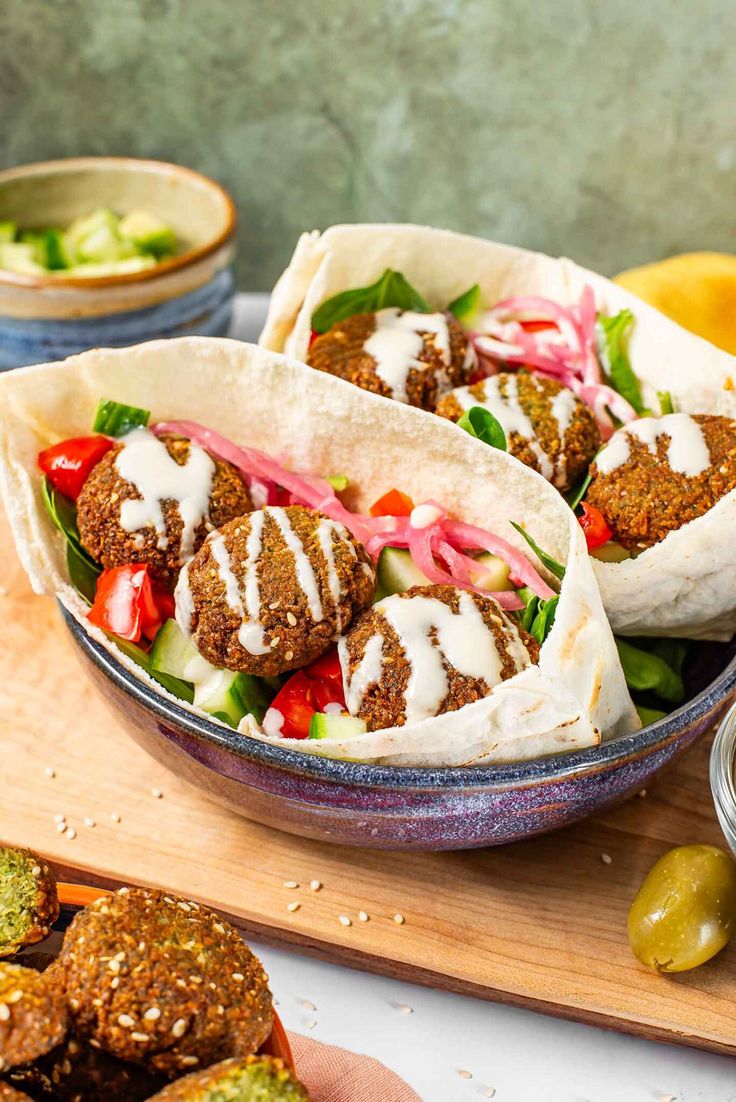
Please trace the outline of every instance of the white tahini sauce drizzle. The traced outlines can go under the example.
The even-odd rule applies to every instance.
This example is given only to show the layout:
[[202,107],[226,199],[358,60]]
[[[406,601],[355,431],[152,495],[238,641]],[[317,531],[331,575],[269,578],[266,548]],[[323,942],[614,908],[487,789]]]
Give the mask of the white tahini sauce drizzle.
[[[540,472],[548,481],[552,481],[555,473],[552,461],[541,445],[530,419],[524,410],[519,400],[517,375],[508,373],[502,380],[500,376],[492,376],[482,381],[482,390],[483,396],[480,400],[471,393],[470,387],[457,388],[451,392],[465,411],[476,405],[488,410],[499,422],[507,435],[513,431],[528,442],[530,449],[537,459]],[[500,389],[503,380],[504,390]]]
[[175,603],[175,618],[179,627],[187,637],[191,634],[191,625],[194,613],[194,605],[188,575],[188,567],[186,564],[181,571],[174,591]]
[[249,529],[246,545],[246,553],[243,571],[242,585],[233,570],[229,552],[223,535],[217,531],[210,534],[207,541],[221,581],[225,590],[225,598],[228,606],[241,621],[238,633],[238,640],[245,650],[254,655],[261,655],[269,652],[270,648],[265,641],[265,632],[260,620],[261,604],[258,580],[258,563],[261,555],[264,511],[255,511],[248,516]]
[[[418,595],[410,598],[394,595],[378,603],[375,607],[394,630],[411,669],[405,696],[406,723],[411,724],[436,715],[448,691],[448,680],[442,657],[463,676],[485,681],[489,689],[500,682],[503,664],[493,634],[487,627],[470,593],[461,592],[457,614],[441,600]],[[346,703],[351,714],[357,714],[367,689],[380,680],[383,637],[377,634],[369,640],[361,660],[352,676],[346,679]],[[525,668],[531,661],[516,628],[504,615],[502,620],[508,653],[518,670]],[[343,672],[348,669],[347,645],[344,640],[338,645]],[[436,644],[431,638],[436,633]]]
[[291,525],[286,510],[281,507],[275,506],[266,508],[262,511],[275,522],[279,529],[286,545],[293,555],[298,582],[306,597],[310,614],[314,622],[321,622],[323,618],[323,611],[320,594],[320,587],[311,562],[305,551],[301,541]]
[[336,637],[340,635],[342,630],[342,619],[340,605],[342,593],[342,586],[340,576],[337,569],[334,552],[334,534],[338,536],[352,552],[353,556],[358,557],[355,549],[350,541],[344,538],[344,533],[342,526],[327,518],[320,518],[317,529],[317,537],[325,562],[327,570],[328,587],[334,604],[336,616]]
[[363,349],[376,360],[376,372],[381,380],[385,383],[394,399],[408,402],[407,385],[409,373],[412,368],[424,371],[429,366],[418,358],[423,348],[422,333],[434,333],[436,338],[434,344],[446,365],[450,365],[450,335],[446,317],[442,313],[428,314],[409,311],[403,312],[394,306],[376,312],[376,329],[364,342]]
[[674,413],[658,418],[642,418],[617,431],[611,438],[596,460],[599,473],[607,474],[628,461],[630,454],[629,436],[633,436],[646,445],[651,454],[656,456],[658,438],[666,434],[670,439],[667,452],[667,460],[672,470],[688,477],[695,477],[706,471],[712,462],[706,440],[700,425],[686,413]]
[[121,477],[134,486],[141,498],[123,500],[120,512],[120,525],[126,532],[137,532],[147,527],[153,527],[158,535],[157,547],[165,550],[169,542],[161,503],[168,501],[176,502],[183,524],[180,546],[180,563],[187,563],[194,553],[194,534],[203,521],[207,519],[215,468],[215,464],[205,450],[190,442],[186,463],[180,465],[170,455],[164,443],[145,428],[137,428],[121,438],[122,448],[115,458],[115,466]]

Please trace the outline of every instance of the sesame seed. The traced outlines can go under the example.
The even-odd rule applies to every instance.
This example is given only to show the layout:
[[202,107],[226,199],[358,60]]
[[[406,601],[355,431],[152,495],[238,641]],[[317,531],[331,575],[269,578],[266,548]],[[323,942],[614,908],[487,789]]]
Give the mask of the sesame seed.
[[395,1008],[402,1013],[408,1015],[412,1014],[414,1012],[412,1007],[407,1004],[395,1004]]
[[364,923],[369,921],[369,915],[364,910],[360,910],[358,914],[359,920]]
[[111,820],[115,823],[119,823],[121,820],[121,818],[119,814],[115,812],[113,812],[110,816]]
[[285,659],[287,662],[291,662],[293,660],[294,656],[294,651],[290,650],[285,653]]
[[16,989],[9,994],[6,998],[6,1002],[9,1004],[15,1004],[23,998],[23,991],[20,989]]
[[283,887],[287,889],[295,889],[299,888],[299,882],[292,880],[288,880],[283,882]]
[[278,646],[280,642],[280,636],[276,636],[271,639],[270,644],[270,648],[274,648]]
[[400,913],[396,913],[393,917],[394,922],[400,925],[405,922],[404,916]]
[[71,826],[66,829],[66,835],[70,840],[74,840],[76,837],[76,830]]
[[85,826],[91,828],[95,828],[96,823],[93,817],[86,816],[83,821]]
[[316,879],[310,880],[310,890],[315,891],[319,891],[322,887],[322,882]]
[[316,1020],[312,1019],[305,1021],[304,1025],[307,1029],[311,1030],[315,1028],[317,1024]]
[[120,980],[119,976],[116,976],[111,980],[110,987],[112,990],[116,990],[119,986]]
[[352,925],[351,919],[346,915],[343,914],[338,916],[340,922],[343,926],[348,927]]
[[163,797],[163,793],[160,789],[156,788],[151,788],[151,794],[154,798],[159,799]]
[[191,1055],[187,1055],[182,1057],[180,1062],[182,1066],[192,1066],[197,1065],[199,1061],[198,1057]]
[[55,770],[51,767],[47,766],[44,771],[46,776],[52,779],[55,778],[56,774]]
[[110,495],[110,502],[113,503],[117,502],[119,499],[119,495],[117,492],[113,491]]
[[171,1028],[172,1035],[177,1039],[182,1037],[187,1027],[187,1023],[185,1019],[181,1018],[175,1021]]
[[458,1069],[458,1075],[462,1078],[468,1080],[472,1079],[472,1074],[470,1071],[463,1069]]
[[56,828],[57,832],[62,833],[66,831],[67,827],[66,823],[64,819],[62,819],[56,824]]
[[109,960],[108,967],[109,971],[116,975],[120,972],[120,963],[117,959]]
[[482,1096],[489,1099],[495,1097],[496,1091],[494,1087],[487,1087],[482,1091]]
[[646,788],[643,788],[638,794],[639,798],[645,798],[647,794],[647,792]]
[[191,909],[188,903],[182,901],[178,901],[177,905],[179,908],[187,913],[189,913]]
[[298,901],[290,901],[287,906],[287,910],[290,912],[295,912],[299,910],[301,905]]
[[54,815],[54,823],[58,824],[65,821],[65,817],[62,813],[58,813]]
[[268,605],[270,610],[274,610],[279,608],[281,603],[280,600],[277,600],[273,602]]
[[34,865],[31,871],[34,877],[39,877],[41,874],[41,866],[37,865]]
[[238,972],[233,972],[232,974],[232,978],[238,982],[242,982],[244,980],[244,976],[242,973]]
[[214,922],[213,927],[217,932],[224,934],[225,932],[225,926],[220,923],[215,923]]
[[135,1021],[130,1015],[126,1014],[122,1014],[118,1016],[117,1022],[120,1026],[124,1028],[131,1028],[135,1025]]
[[612,865],[612,857],[607,853],[602,853],[601,858],[602,862],[607,865]]
[[9,1007],[4,1003],[0,1003],[0,1020],[5,1021],[9,1020],[11,1013]]
[[131,1032],[131,1040],[141,1043],[145,1043],[150,1039],[148,1034],[143,1032],[137,1031]]
[[126,951],[120,951],[112,958],[119,962],[125,961],[126,956]]
[[287,614],[287,619],[288,623],[292,626],[296,626],[297,622],[297,618],[290,610]]
[[304,1010],[312,1012],[315,1012],[317,1008],[310,1000],[305,999],[301,1001],[301,1005]]

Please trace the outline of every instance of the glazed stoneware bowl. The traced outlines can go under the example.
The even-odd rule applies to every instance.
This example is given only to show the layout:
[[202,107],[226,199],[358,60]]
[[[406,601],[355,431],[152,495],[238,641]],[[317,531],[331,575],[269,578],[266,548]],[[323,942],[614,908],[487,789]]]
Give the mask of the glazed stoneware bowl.
[[[35,956],[38,952],[56,957],[60,951],[64,934],[78,910],[89,905],[102,896],[110,894],[107,890],[86,885],[59,882],[57,886],[60,906],[60,914],[48,938],[31,946],[19,954],[16,959],[22,964],[25,953]],[[272,1032],[260,1051],[284,1060],[290,1067],[294,1067],[293,1058],[288,1037],[278,1014],[274,1011]]]
[[235,287],[231,269],[236,223],[235,207],[229,195],[216,181],[184,167],[161,162],[125,158],[89,157],[38,163],[0,172],[0,221],[12,220],[24,229],[65,225],[103,205],[121,213],[140,208],[160,218],[174,230],[183,247],[178,254],[142,272],[84,278],[48,274],[21,274],[0,269],[0,369],[58,360],[92,347],[121,347],[160,337],[184,335],[225,335],[230,324]]
[[334,843],[381,848],[433,850],[470,848],[507,843],[556,829],[615,804],[641,790],[656,771],[683,751],[719,719],[736,693],[736,644],[701,644],[686,677],[689,701],[667,717],[632,735],[586,750],[515,764],[486,767],[429,769],[389,767],[338,761],[284,749],[239,734],[177,705],[134,677],[60,606],[78,653],[93,680],[136,741],[160,762],[225,806],[249,818],[292,833]]

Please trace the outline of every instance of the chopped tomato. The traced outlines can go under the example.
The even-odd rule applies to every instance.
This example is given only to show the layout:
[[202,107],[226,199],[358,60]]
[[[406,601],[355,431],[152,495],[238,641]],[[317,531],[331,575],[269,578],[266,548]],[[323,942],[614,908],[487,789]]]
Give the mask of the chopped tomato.
[[329,703],[345,706],[342,672],[336,648],[333,649],[310,665],[292,675],[271,703],[271,709],[281,714],[283,721],[280,731],[281,737],[303,739],[308,737],[312,716],[318,712],[323,712]]
[[537,320],[520,320],[519,325],[527,332],[536,332],[548,329],[554,329],[558,328],[555,322],[549,319],[541,319]]
[[609,541],[614,536],[602,513],[596,508],[583,500],[581,504],[584,514],[577,519],[583,529],[589,551],[594,550]]
[[276,490],[275,499],[275,505],[285,507],[292,505],[292,495],[290,491],[282,487],[278,487]]
[[38,465],[56,489],[74,501],[78,498],[84,484],[93,468],[114,444],[113,440],[101,435],[68,439],[41,451],[38,456]]
[[122,566],[104,570],[98,580],[94,602],[88,614],[88,620],[103,630],[133,642],[139,642],[143,636],[152,641],[164,621],[174,616],[174,597],[151,579],[149,564],[127,564]]
[[394,488],[377,500],[369,509],[370,515],[375,517],[384,516],[409,516],[414,508],[414,503],[409,496]]
[[320,335],[316,330],[310,330],[310,336],[308,348],[310,348],[315,341]]

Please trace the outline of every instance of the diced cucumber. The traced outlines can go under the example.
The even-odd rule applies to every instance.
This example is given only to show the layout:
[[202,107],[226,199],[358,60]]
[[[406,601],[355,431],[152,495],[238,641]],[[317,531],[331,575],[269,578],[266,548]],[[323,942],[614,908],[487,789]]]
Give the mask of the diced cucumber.
[[63,233],[56,229],[45,230],[42,236],[45,256],[44,261],[46,267],[50,270],[63,270],[69,267],[70,261]]
[[260,679],[246,674],[216,668],[200,655],[193,643],[185,636],[173,619],[168,619],[158,633],[149,656],[154,678],[157,671],[193,684],[193,701],[196,706],[236,728],[245,714],[252,714],[260,723],[274,694]]
[[151,255],[144,256],[134,256],[102,263],[87,263],[75,264],[66,269],[65,275],[75,277],[96,277],[134,273],[155,267],[157,262],[155,257]]
[[[427,578],[416,565],[407,549],[391,547],[385,547],[379,557],[377,572],[378,577],[377,600],[395,593],[403,592],[414,586],[425,586],[431,584]],[[490,592],[512,590],[513,586],[509,580],[509,567],[503,560],[489,553],[482,553],[476,560],[480,567],[484,567],[488,574],[479,569],[476,574],[471,568],[471,579],[475,585]]]
[[150,252],[157,256],[161,256],[174,253],[177,245],[177,239],[173,230],[157,217],[143,210],[133,210],[121,219],[119,226],[119,232],[122,237],[131,240],[139,249]]
[[17,223],[10,221],[2,221],[0,224],[0,244],[13,242],[16,240],[17,232]]
[[340,739],[354,737],[366,733],[367,728],[364,720],[348,715],[337,714],[315,713],[311,720],[308,739]]
[[45,268],[39,263],[37,245],[27,242],[7,242],[0,245],[0,268],[19,273],[36,275],[45,273]]
[[115,636],[109,636],[124,654],[141,667],[155,680],[176,697],[192,703],[195,696],[191,685],[175,676],[171,676],[159,670],[154,669],[151,662],[151,653],[148,654],[135,644]]
[[627,549],[613,540],[610,540],[590,552],[591,556],[599,561],[611,563],[617,563],[622,562],[632,557],[631,552]]
[[[116,244],[119,240],[118,228],[119,222],[118,216],[109,208],[100,208],[73,221],[66,230],[65,235],[67,247],[71,255],[79,259],[102,260],[112,260],[117,258]],[[101,248],[103,255],[99,255]]]

